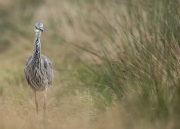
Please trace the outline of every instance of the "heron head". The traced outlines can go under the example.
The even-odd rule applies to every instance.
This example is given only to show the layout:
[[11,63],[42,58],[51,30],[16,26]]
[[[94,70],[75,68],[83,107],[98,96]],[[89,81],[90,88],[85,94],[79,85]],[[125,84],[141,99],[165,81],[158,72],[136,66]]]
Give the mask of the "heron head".
[[43,26],[43,24],[39,22],[38,21],[35,25],[34,30],[36,33],[40,33],[44,31]]

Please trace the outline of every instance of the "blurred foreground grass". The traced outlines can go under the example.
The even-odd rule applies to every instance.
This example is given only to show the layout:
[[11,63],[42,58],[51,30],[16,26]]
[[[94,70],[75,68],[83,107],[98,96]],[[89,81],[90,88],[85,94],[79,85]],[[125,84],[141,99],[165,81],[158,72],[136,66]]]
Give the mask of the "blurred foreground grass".
[[[66,129],[70,128],[79,129],[98,129],[141,128],[166,129],[179,128],[180,105],[179,66],[179,57],[180,51],[179,44],[180,40],[179,35],[179,2],[176,0],[153,0],[149,1],[143,0],[115,0],[111,1],[105,0],[93,1],[87,0],[53,0],[27,1],[19,0],[13,1],[8,0],[6,1],[0,1],[0,35],[0,65],[1,69],[0,84],[0,128],[5,129],[13,128],[18,129],[43,128],[41,113],[37,116],[35,110],[34,95],[31,89],[27,84],[24,75],[24,64],[28,56],[32,54],[34,37],[33,27],[35,22],[39,21],[44,24],[45,31],[42,36],[42,53],[48,57],[52,62],[54,67],[55,80],[48,93],[48,103],[47,128],[55,129],[60,128]],[[42,112],[42,93],[39,93],[38,97],[41,104],[40,109]]]

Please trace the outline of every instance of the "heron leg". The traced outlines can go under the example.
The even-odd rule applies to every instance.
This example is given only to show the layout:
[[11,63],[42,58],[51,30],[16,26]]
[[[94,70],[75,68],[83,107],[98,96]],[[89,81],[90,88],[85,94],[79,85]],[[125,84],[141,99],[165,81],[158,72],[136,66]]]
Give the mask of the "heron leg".
[[46,105],[47,93],[47,88],[45,88],[44,93],[44,101],[43,112],[44,110],[43,117],[45,123],[46,111]]
[[37,114],[38,114],[38,103],[36,95],[36,91],[34,89],[35,97],[35,101]]

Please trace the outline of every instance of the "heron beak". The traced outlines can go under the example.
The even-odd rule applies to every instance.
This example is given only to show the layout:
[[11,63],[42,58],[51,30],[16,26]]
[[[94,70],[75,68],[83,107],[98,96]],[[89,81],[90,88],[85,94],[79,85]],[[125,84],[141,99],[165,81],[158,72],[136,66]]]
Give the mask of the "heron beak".
[[43,32],[45,30],[43,28],[39,28],[39,30]]

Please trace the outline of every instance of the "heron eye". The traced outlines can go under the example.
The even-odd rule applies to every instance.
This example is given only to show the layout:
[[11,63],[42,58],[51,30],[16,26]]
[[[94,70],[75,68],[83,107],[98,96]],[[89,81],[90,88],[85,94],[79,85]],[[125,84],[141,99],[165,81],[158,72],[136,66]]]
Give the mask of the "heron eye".
[[34,27],[37,29],[38,29],[36,26]]

